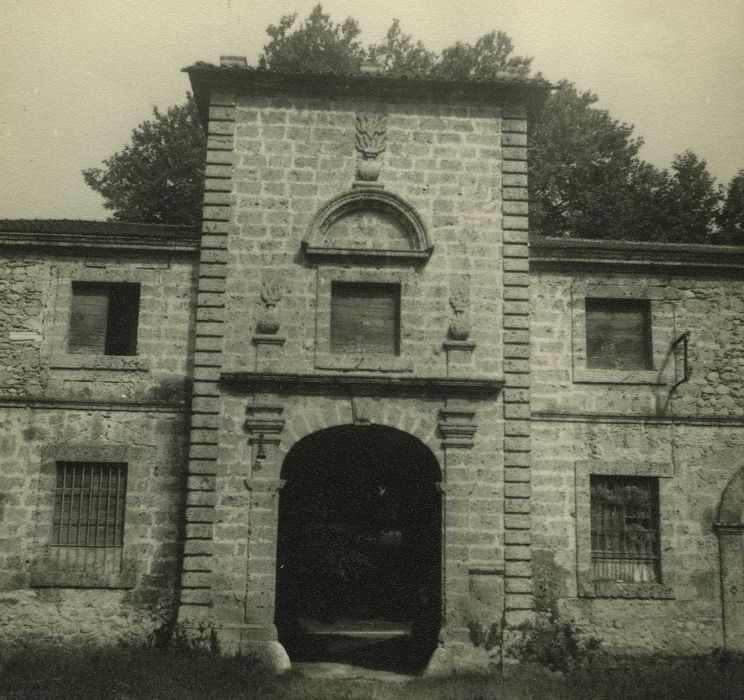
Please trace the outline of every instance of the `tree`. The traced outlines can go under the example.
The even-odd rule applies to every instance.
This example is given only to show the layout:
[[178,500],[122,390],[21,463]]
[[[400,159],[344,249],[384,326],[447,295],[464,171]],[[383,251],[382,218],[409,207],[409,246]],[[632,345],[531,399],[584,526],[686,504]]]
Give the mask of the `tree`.
[[706,162],[699,159],[694,152],[688,150],[683,153],[675,156],[672,163],[671,170],[660,195],[657,207],[663,217],[664,225],[659,231],[658,240],[684,240],[688,242],[710,243],[716,240],[718,217],[723,201],[723,192],[708,171]]
[[[547,102],[530,135],[531,153],[530,171],[532,230],[543,235],[628,240],[676,240],[696,242],[744,242],[744,170],[730,183],[726,198],[709,173],[705,163],[689,151],[676,157],[670,171],[657,168],[638,157],[643,140],[633,134],[633,126],[618,121],[596,106],[596,94],[578,91],[572,83],[562,80]],[[382,42],[362,47],[358,22],[350,17],[338,25],[317,4],[304,22],[298,23],[296,14],[282,16],[278,24],[267,27],[268,40],[259,59],[259,69],[281,72],[358,73],[364,63],[374,63],[384,75],[460,80],[529,79],[532,58],[514,55],[514,45],[506,33],[492,30],[473,43],[457,42],[437,55],[402,30],[399,21],[394,19]],[[132,144],[103,163],[107,167],[84,170],[85,181],[103,196],[115,219],[150,222],[198,223],[205,144],[192,98],[186,104],[159,114],[133,132]]]
[[719,216],[720,236],[722,242],[737,245],[744,245],[744,170],[742,168],[730,182],[727,189],[726,197]]
[[205,151],[205,136],[199,122],[195,100],[188,94],[185,104],[169,108],[165,113],[153,108],[153,119],[143,122],[132,133],[131,143],[122,150],[104,161],[104,168],[91,168],[83,171],[85,183],[104,197],[104,206],[113,211],[113,220],[196,225],[201,221],[201,200],[203,188]]
[[633,126],[613,120],[606,111],[593,108],[598,98],[590,92],[578,92],[573,84],[563,80],[554,94],[549,97],[531,138],[530,180],[534,204],[534,221],[543,235],[594,238],[628,238],[628,225],[642,208],[643,202],[652,187],[662,185],[654,168],[636,158],[643,139],[633,137]]
[[392,76],[425,77],[430,75],[437,60],[436,54],[427,50],[421,41],[414,42],[411,36],[402,32],[398,18],[394,20],[387,33],[384,41],[380,44],[372,44],[368,50],[368,60],[379,68],[384,74]]
[[444,49],[438,62],[433,66],[432,75],[439,78],[455,80],[482,80],[507,78],[512,79],[525,79],[529,77],[532,58],[513,56],[513,44],[508,35],[500,31],[493,31],[477,39],[475,45],[459,42],[452,46]]
[[320,3],[314,7],[309,16],[302,25],[293,30],[297,18],[296,14],[282,16],[278,25],[271,25],[266,29],[271,41],[263,47],[263,52],[259,58],[259,69],[281,72],[302,73],[306,72],[347,74],[358,72],[367,54],[357,39],[361,31],[356,20],[348,18],[341,24],[334,24],[328,14],[323,13]]

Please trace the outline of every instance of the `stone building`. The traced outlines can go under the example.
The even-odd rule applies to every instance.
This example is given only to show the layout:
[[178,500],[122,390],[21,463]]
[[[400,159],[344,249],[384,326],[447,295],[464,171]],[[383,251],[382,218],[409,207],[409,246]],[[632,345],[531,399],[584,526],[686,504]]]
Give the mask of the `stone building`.
[[744,648],[744,248],[529,238],[526,135],[545,92],[530,82],[456,83],[382,78],[279,75],[247,69],[231,58],[219,68],[200,64],[187,70],[209,135],[202,233],[178,227],[71,221],[0,221],[0,417],[0,643],[34,640],[146,641],[179,627],[225,650],[263,652],[278,668],[321,647],[333,659],[335,635],[387,638],[431,673],[496,663],[537,609],[550,606],[613,651],[681,653]]

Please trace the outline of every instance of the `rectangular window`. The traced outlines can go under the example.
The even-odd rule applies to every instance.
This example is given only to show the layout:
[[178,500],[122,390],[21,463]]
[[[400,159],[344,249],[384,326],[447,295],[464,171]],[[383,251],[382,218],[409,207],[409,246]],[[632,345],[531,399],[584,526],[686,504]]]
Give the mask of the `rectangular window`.
[[399,355],[400,317],[400,284],[357,283],[333,282],[331,293],[331,314],[330,347],[332,352],[341,353],[363,353]]
[[610,299],[598,299],[586,298],[586,365],[588,369],[653,370],[651,335],[651,324],[650,303],[646,300]]
[[68,349],[69,353],[83,353],[107,355],[136,355],[140,292],[140,284],[125,283],[73,282]]
[[594,581],[633,582],[660,582],[660,564],[658,479],[650,477],[624,477],[591,475],[590,480],[592,563]]
[[127,465],[122,463],[67,462],[61,461],[56,464],[56,484],[54,502],[52,542],[53,547],[88,548],[122,548],[123,542],[127,477]]

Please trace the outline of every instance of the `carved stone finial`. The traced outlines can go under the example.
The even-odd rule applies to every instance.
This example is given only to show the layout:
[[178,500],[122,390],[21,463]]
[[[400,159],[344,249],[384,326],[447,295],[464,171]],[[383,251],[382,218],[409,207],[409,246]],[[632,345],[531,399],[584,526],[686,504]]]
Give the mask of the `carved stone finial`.
[[257,319],[256,329],[258,333],[269,335],[273,335],[278,332],[280,324],[276,317],[275,308],[284,295],[284,288],[282,283],[279,279],[273,278],[268,278],[263,281],[261,292],[261,298],[265,306],[265,312]]
[[356,148],[360,155],[357,161],[357,178],[361,181],[374,182],[380,177],[381,167],[379,156],[386,150],[387,130],[387,117],[383,114],[357,114],[356,119]]
[[470,333],[470,319],[469,308],[470,304],[469,283],[469,277],[466,275],[457,275],[452,278],[450,284],[450,296],[449,301],[454,313],[454,317],[450,323],[448,331],[448,335],[451,339],[458,340],[467,340]]

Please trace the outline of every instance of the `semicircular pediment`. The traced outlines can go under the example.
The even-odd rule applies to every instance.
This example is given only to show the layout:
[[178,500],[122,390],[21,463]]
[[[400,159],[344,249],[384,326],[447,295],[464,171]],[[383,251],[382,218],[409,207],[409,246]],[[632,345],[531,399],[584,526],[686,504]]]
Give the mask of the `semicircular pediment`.
[[322,207],[312,222],[308,237],[303,243],[303,249],[308,259],[356,259],[381,258],[393,261],[424,262],[429,258],[433,250],[421,219],[412,207],[395,195],[378,190],[359,189],[347,192],[335,198]]

